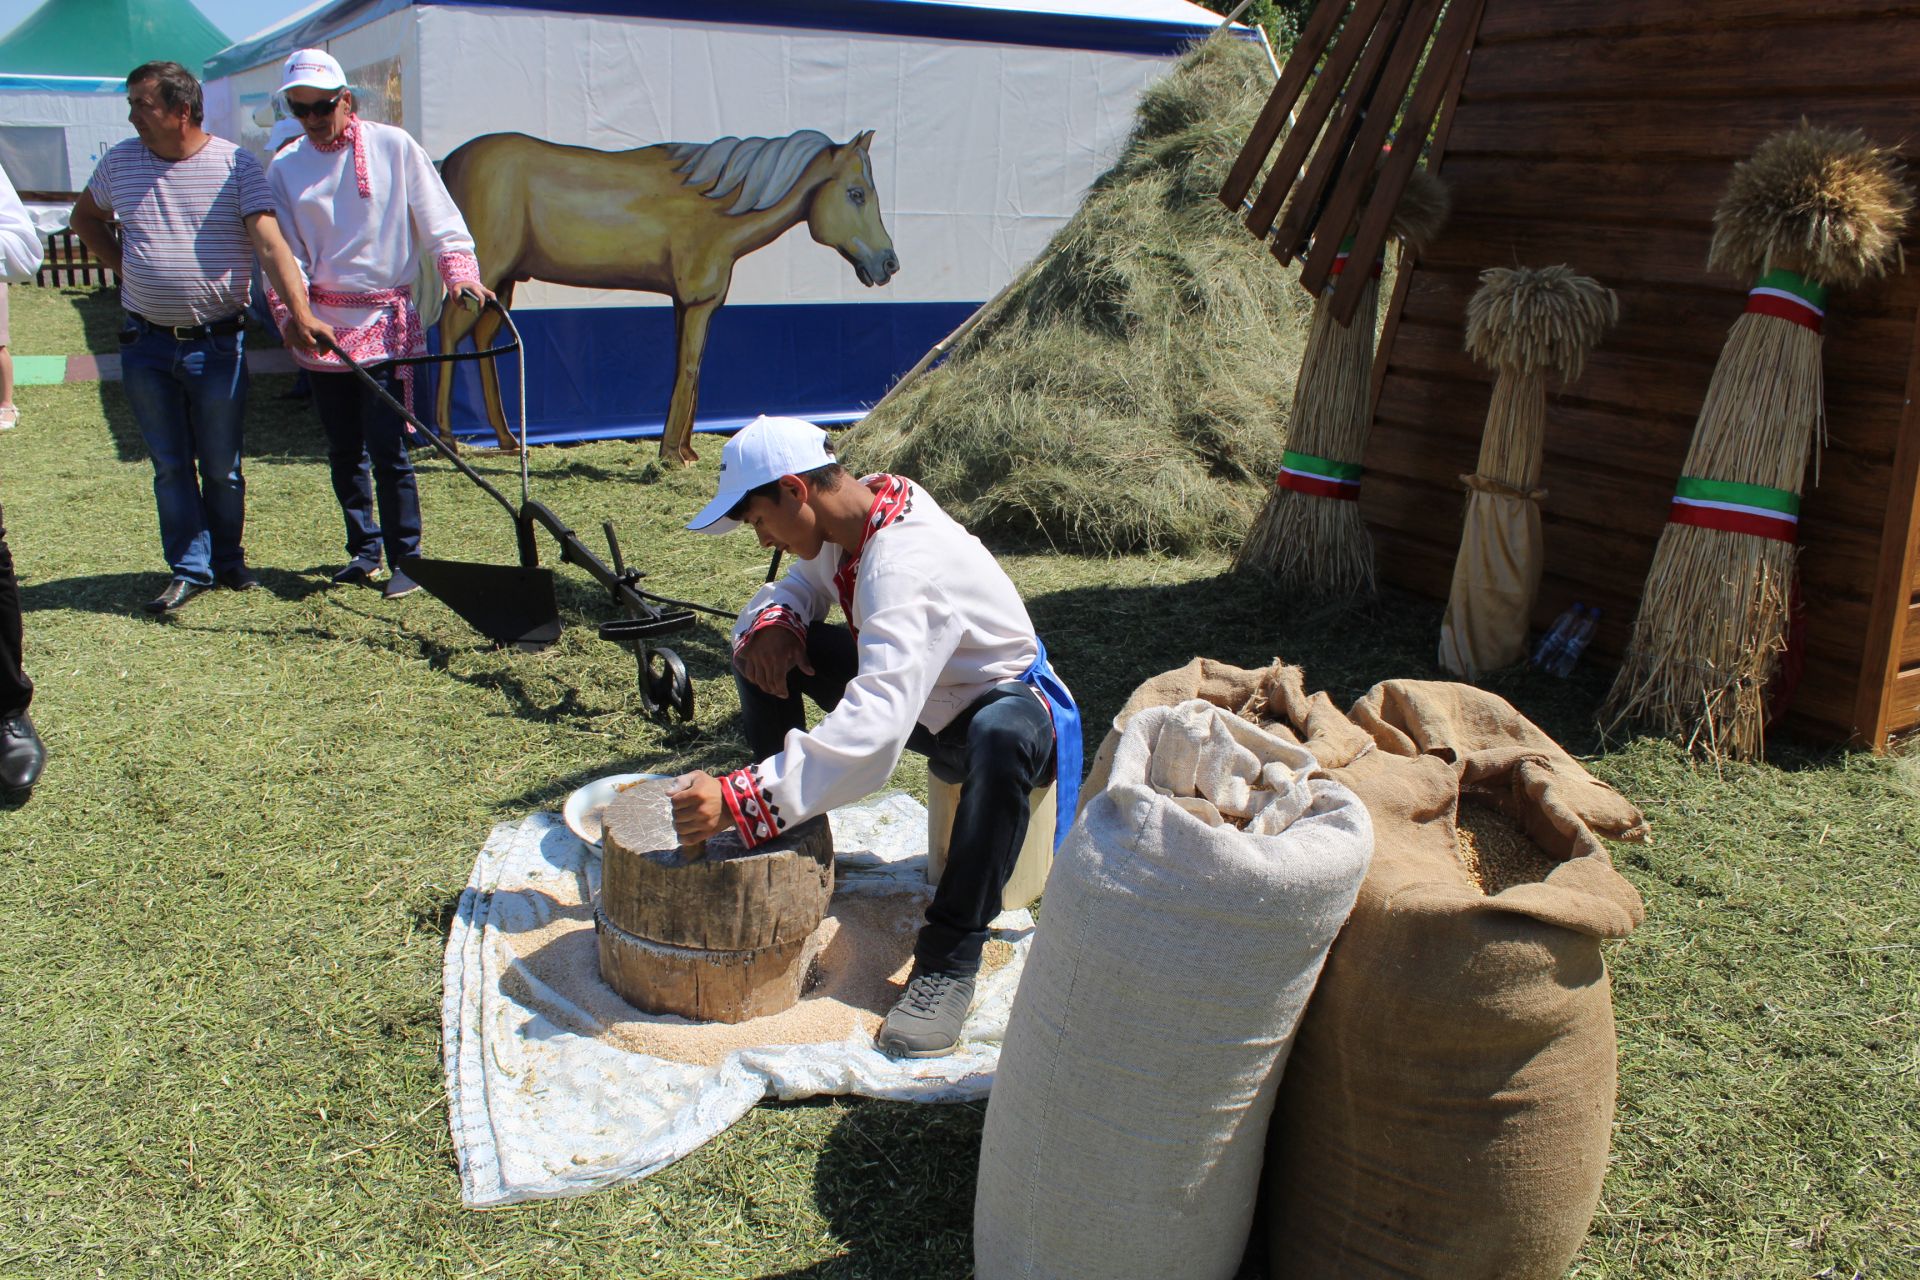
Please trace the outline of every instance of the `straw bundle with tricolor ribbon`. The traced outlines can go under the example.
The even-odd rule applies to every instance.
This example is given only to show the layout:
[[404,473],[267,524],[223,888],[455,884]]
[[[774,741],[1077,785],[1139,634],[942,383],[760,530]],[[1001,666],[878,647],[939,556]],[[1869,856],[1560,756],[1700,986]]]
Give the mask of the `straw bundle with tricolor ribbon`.
[[1624,661],[1601,716],[1610,727],[1637,724],[1719,757],[1753,758],[1763,750],[1767,691],[1785,647],[1788,608],[1797,556],[1797,520],[1803,480],[1816,437],[1824,436],[1821,331],[1828,288],[1854,286],[1881,274],[1899,253],[1898,239],[1913,201],[1893,150],[1871,144],[1862,134],[1803,125],[1769,139],[1736,169],[1716,215],[1709,265],[1756,281],[1715,367],[1649,575]]
[[1470,492],[1448,607],[1442,626],[1438,660],[1447,670],[1469,679],[1516,662],[1525,656],[1528,625],[1542,570],[1539,484],[1544,451],[1546,375],[1554,372],[1566,385],[1578,378],[1587,355],[1619,317],[1618,299],[1611,290],[1563,265],[1544,268],[1494,268],[1483,272],[1467,311],[1466,350],[1497,371],[1475,475],[1461,477]]
[[[1295,392],[1281,472],[1234,563],[1269,574],[1285,589],[1334,597],[1374,589],[1373,548],[1358,507],[1362,455],[1371,423],[1370,393],[1381,262],[1375,261],[1351,325],[1341,325],[1330,312],[1331,282],[1316,301]],[[1396,208],[1389,235],[1400,242],[1403,264],[1436,237],[1448,214],[1448,195],[1440,181],[1423,169],[1415,169]],[[1344,243],[1333,273],[1363,268],[1349,261]]]

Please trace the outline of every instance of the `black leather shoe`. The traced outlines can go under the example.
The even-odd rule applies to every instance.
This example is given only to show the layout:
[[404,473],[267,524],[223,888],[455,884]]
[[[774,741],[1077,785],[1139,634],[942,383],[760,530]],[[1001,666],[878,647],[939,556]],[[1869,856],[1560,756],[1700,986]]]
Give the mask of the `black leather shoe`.
[[369,585],[378,578],[380,567],[379,560],[356,557],[349,564],[333,574],[330,580],[333,585]]
[[164,614],[178,610],[194,598],[210,589],[211,584],[199,584],[180,578],[174,578],[158,597],[143,606],[145,611],[154,614]]
[[47,753],[28,715],[23,712],[0,721],[0,788],[14,792],[23,792],[32,788],[43,771]]
[[221,572],[217,576],[217,582],[221,587],[234,591],[240,592],[252,590],[260,584],[257,577],[247,566],[241,565]]

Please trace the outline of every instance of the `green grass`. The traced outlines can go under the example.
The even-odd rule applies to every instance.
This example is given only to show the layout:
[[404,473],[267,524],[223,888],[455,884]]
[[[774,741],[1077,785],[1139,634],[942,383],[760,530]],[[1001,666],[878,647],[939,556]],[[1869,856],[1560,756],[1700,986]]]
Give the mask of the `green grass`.
[[[266,589],[210,595],[164,623],[137,610],[163,584],[146,461],[117,385],[24,388],[20,429],[0,437],[0,497],[23,580],[36,717],[54,753],[43,787],[0,825],[0,1276],[962,1277],[968,1274],[972,1185],[982,1109],[838,1101],[761,1108],[692,1157],[646,1181],[577,1199],[482,1215],[461,1209],[439,1071],[439,975],[448,917],[485,833],[605,772],[738,762],[721,631],[704,624],[672,641],[695,673],[700,709],[693,725],[661,727],[640,714],[631,659],[590,628],[613,612],[575,569],[560,570],[567,637],[543,656],[490,651],[432,599],[326,588],[342,538],[310,410],[276,400],[285,378],[257,382],[249,426],[249,547]],[[1920,1269],[1920,764],[1781,743],[1773,765],[1712,770],[1644,740],[1593,758],[1593,768],[1650,812],[1657,841],[1619,856],[1648,901],[1648,924],[1613,952],[1622,1095],[1605,1199],[1576,1276],[1900,1276]],[[1363,610],[1295,611],[1226,577],[1221,561],[1016,556],[1007,561],[1097,733],[1136,681],[1201,653],[1250,665],[1284,653],[1342,702],[1387,676],[1431,676],[1438,608],[1399,597]],[[615,518],[628,554],[666,594],[737,605],[765,572],[750,539],[680,535],[677,521],[704,501],[712,470],[661,474],[644,444],[538,450],[535,491],[583,531]],[[422,467],[429,551],[510,563],[508,520],[448,467]],[[110,349],[111,312],[82,292],[14,290],[14,335],[28,354]],[[1588,722],[1604,678],[1585,672],[1570,683],[1516,675],[1495,686],[1578,752],[1597,751]],[[481,462],[510,485],[509,459]]]

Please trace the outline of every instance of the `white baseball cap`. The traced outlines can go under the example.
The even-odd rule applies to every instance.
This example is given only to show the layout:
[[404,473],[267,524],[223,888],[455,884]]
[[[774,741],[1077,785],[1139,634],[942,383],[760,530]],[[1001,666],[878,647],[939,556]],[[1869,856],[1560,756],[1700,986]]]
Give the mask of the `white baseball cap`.
[[281,87],[280,92],[297,87],[304,87],[327,91],[346,89],[347,82],[340,64],[331,54],[319,49],[302,49],[294,52],[285,61],[283,73],[285,81]]
[[822,428],[797,418],[760,416],[732,436],[722,448],[718,495],[687,524],[688,529],[711,534],[729,533],[742,522],[726,515],[749,491],[788,475],[797,475],[837,462],[827,434]]

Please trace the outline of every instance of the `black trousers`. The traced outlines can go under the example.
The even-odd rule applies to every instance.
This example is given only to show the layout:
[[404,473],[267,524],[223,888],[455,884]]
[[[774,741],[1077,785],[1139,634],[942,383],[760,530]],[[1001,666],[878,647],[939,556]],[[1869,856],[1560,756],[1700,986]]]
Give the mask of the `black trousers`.
[[[333,487],[345,520],[347,557],[378,563],[383,545],[390,570],[419,555],[422,521],[416,478],[407,443],[407,422],[350,372],[316,372],[311,375],[312,398],[328,441],[328,457]],[[377,368],[372,376],[398,400],[404,397],[394,367]]]
[[[1055,764],[1052,719],[1042,699],[1024,683],[1006,682],[986,692],[936,735],[917,724],[905,745],[928,758],[930,771],[941,780],[962,785],[944,870],[916,944],[915,961],[920,969],[966,974],[978,972],[990,922],[1001,910],[1001,897],[1028,829],[1030,792],[1045,782]],[[815,622],[808,629],[807,654],[816,674],[789,672],[787,698],[771,696],[736,673],[746,735],[756,760],[777,754],[788,731],[805,727],[804,695],[828,712],[837,706],[849,681],[857,674],[857,650],[847,627]]]
[[22,667],[23,630],[19,591],[11,552],[6,541],[3,514],[0,514],[0,719],[10,718],[27,710],[33,694],[33,685]]

